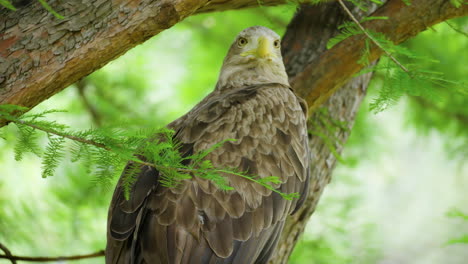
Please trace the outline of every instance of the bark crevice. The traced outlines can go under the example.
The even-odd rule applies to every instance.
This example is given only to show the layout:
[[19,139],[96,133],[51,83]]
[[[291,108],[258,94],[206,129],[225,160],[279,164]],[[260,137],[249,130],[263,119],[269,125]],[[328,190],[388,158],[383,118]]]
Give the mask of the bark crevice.
[[[14,104],[32,107],[126,52],[131,48],[179,22],[188,16],[199,13],[242,8],[259,5],[257,0],[228,1],[224,0],[166,0],[162,1],[144,0],[113,0],[83,0],[79,1],[64,1],[62,6],[53,5],[66,19],[59,20],[42,8],[37,2],[26,5],[13,12],[4,9],[0,10],[0,104]],[[340,151],[348,137],[360,104],[365,94],[371,73],[352,79],[352,76],[364,67],[357,63],[365,42],[365,37],[360,35],[348,39],[326,51],[326,42],[337,33],[336,28],[347,18],[337,3],[330,3],[312,6],[304,5],[289,26],[283,41],[283,50],[285,62],[294,90],[306,100],[313,111],[325,107],[330,118],[346,122],[349,128],[329,132],[331,136],[338,139],[337,150]],[[468,14],[468,5],[456,8],[447,0],[413,0],[409,7],[399,0],[390,0],[375,12],[374,16],[388,16],[389,20],[373,20],[363,24],[367,29],[383,33],[396,43],[400,43],[430,26],[447,19]],[[313,212],[324,187],[330,180],[336,159],[321,137],[310,135],[310,144],[313,155],[311,175],[313,179],[310,195],[303,208],[287,221],[275,258],[270,263],[286,263],[308,219]],[[372,45],[370,61],[376,60],[382,55],[382,51]],[[264,5],[285,4],[288,0],[263,0]],[[315,111],[310,118],[312,123],[318,122],[319,112]]]

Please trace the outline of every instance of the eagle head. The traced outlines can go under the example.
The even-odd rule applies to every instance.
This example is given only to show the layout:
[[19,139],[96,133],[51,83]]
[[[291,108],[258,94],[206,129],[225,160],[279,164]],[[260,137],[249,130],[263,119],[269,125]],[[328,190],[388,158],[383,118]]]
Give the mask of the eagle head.
[[217,89],[234,88],[239,88],[245,86],[268,83],[280,83],[289,86],[288,78],[286,73],[281,54],[281,40],[279,35],[270,29],[262,26],[254,26],[246,29],[240,32],[232,44],[224,60],[217,85]]

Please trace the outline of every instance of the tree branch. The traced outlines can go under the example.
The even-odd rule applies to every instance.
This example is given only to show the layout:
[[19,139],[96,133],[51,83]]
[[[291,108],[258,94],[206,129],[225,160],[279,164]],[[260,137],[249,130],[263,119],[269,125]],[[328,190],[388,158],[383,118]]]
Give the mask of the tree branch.
[[451,29],[460,34],[468,38],[468,33],[458,28],[451,23],[447,21],[444,22],[451,28]]
[[[249,175],[244,172],[238,172],[234,170],[222,169],[216,168],[211,165],[209,166],[199,166],[198,162],[204,160],[206,154],[200,153],[201,156],[197,157],[193,155],[187,158],[192,160],[192,164],[190,167],[182,165],[182,162],[175,165],[166,165],[163,161],[161,164],[148,162],[144,160],[143,155],[136,155],[137,151],[119,144],[119,145],[113,147],[82,137],[78,137],[66,132],[44,127],[31,122],[15,118],[10,118],[6,117],[5,119],[11,122],[29,127],[42,132],[64,138],[84,144],[93,146],[117,154],[126,161],[128,160],[144,166],[152,167],[162,172],[170,170],[171,171],[176,171],[192,177],[195,175],[201,176],[210,174],[206,172],[215,172],[219,177],[217,182],[212,177],[208,178],[214,181],[220,189],[229,190],[234,188],[223,182],[218,181],[224,179],[221,175],[224,174],[230,174],[245,178],[281,195],[285,199],[290,200],[299,196],[298,193],[284,193],[276,189],[273,184],[280,179],[276,176],[273,176],[265,178],[260,177],[257,175]],[[208,150],[206,151],[210,152],[216,148],[216,144],[215,144]],[[127,153],[131,153],[131,155],[121,154],[122,149]],[[178,151],[176,147],[172,146],[174,151]],[[224,141],[217,143],[222,145]]]
[[5,8],[0,10],[0,104],[11,104],[32,107],[85,76],[100,68],[110,61],[123,54],[128,50],[188,17],[198,13],[250,7],[262,5],[274,5],[292,2],[288,0],[240,0],[236,1],[214,0],[168,0],[160,1],[144,0],[124,1],[85,0],[81,1],[56,1],[53,9],[65,17],[62,21],[56,18],[35,1],[14,11]]
[[108,151],[112,151],[112,148],[109,147],[104,144],[95,141],[66,134],[59,131],[41,127],[23,120],[16,119],[16,120],[11,119],[7,121],[27,126],[46,133],[65,138],[85,144],[94,146],[98,148],[101,148]]
[[[372,73],[354,78],[332,95],[322,106],[326,110],[328,120],[338,120],[340,124],[337,129],[330,129],[326,127],[317,127],[323,117],[322,111],[314,111],[309,118],[309,130],[321,130],[321,136],[309,135],[309,145],[312,155],[310,167],[312,179],[309,194],[303,206],[293,215],[288,217],[277,248],[268,264],[286,264],[308,221],[315,209],[324,188],[331,180],[332,172],[337,162],[337,154],[340,154],[352,128],[356,114],[365,95]],[[316,6],[309,6],[303,5],[289,25],[283,39],[282,50],[288,74],[292,80],[311,65],[317,64],[323,54],[327,52],[326,45],[329,39],[339,33],[338,26],[349,18],[337,2]],[[312,89],[318,89],[318,86],[301,86],[296,83],[293,87],[296,93],[303,94]],[[352,11],[354,16],[360,18],[366,15],[357,8]],[[336,142],[331,143],[328,138],[333,138]],[[376,8],[373,6],[369,13]],[[335,144],[331,148],[330,144]]]
[[378,47],[396,64],[404,71],[409,74],[409,70],[404,66],[389,52],[385,49],[381,45],[375,38],[370,35],[367,31],[355,17],[343,2],[342,0],[338,0],[338,1],[341,6],[349,16],[353,22],[357,25],[366,36]]
[[[302,6],[300,11],[289,25],[282,43],[285,65],[295,92],[305,98],[312,110],[322,107],[327,109],[332,118],[346,123],[349,130],[328,131],[327,136],[337,138],[339,142],[346,142],[353,124],[358,109],[365,95],[371,74],[367,74],[352,78],[364,66],[357,63],[365,46],[367,36],[363,35],[352,37],[336,45],[331,50],[326,50],[326,44],[330,38],[337,34],[338,25],[342,24],[347,17],[338,3],[330,3],[318,6]],[[468,14],[468,6],[457,9],[447,1],[439,0],[412,0],[411,6],[407,6],[398,0],[390,0],[371,15],[376,16],[388,16],[389,20],[373,20],[363,23],[366,29],[383,33],[397,44],[415,35],[429,26],[447,19]],[[311,174],[315,180],[311,183],[309,195],[303,207],[295,214],[288,218],[275,253],[269,264],[282,264],[286,263],[316,206],[323,190],[330,181],[332,172],[337,160],[323,138],[311,135],[309,139],[309,145],[313,154],[311,165]],[[374,45],[371,50],[370,61],[374,61],[384,52]],[[317,119],[320,112],[316,111],[311,111],[310,119]],[[342,145],[336,145],[336,152],[341,153]],[[363,14],[357,15],[354,11],[353,16],[360,18]]]
[[[0,27],[4,27],[9,18],[9,27],[4,30],[0,28],[0,103],[9,103],[32,106],[98,68],[142,41],[196,12],[211,12],[218,2],[219,6],[218,10],[222,10],[222,2],[249,3],[258,2],[245,0],[235,1],[214,0],[210,5],[202,6],[209,1],[149,1],[139,0],[127,2],[119,6],[110,6],[112,2],[102,0],[94,1],[82,0],[83,12],[71,1],[67,2],[66,10],[57,10],[70,18],[63,21],[57,21],[52,18],[42,20],[38,25],[25,30],[18,26],[21,16],[24,20],[33,19],[32,7],[14,17],[9,14],[0,17]],[[334,33],[340,19],[338,15],[339,5],[327,4],[322,6],[304,7],[301,13],[303,21],[297,24],[290,25],[285,37],[285,62],[294,88],[297,93],[306,98],[312,109],[317,109],[324,101],[333,118],[349,122],[350,127],[365,92],[370,75],[361,76],[355,79],[345,87],[335,92],[341,86],[352,78],[363,66],[356,63],[366,40],[366,36],[356,36],[342,42],[326,52],[320,43]],[[366,29],[383,33],[393,41],[399,43],[415,35],[429,26],[453,17],[462,16],[468,14],[468,7],[464,5],[457,9],[445,0],[413,0],[411,6],[407,6],[398,0],[392,0],[376,12],[373,16],[389,16],[389,20],[374,20],[363,23]],[[303,208],[287,221],[274,263],[285,263],[306,223],[315,208],[324,186],[330,181],[331,173],[336,160],[319,137],[311,137],[310,144],[315,155],[311,173],[317,180],[311,188],[311,193]],[[98,17],[97,22],[77,20],[74,15],[83,17],[88,13]],[[383,52],[376,47],[371,47],[371,60],[377,59]],[[327,16],[332,22],[312,24],[310,20],[322,18],[325,22]],[[336,135],[341,139],[346,139],[350,132],[341,131]],[[38,40],[28,42],[29,36],[41,36]],[[34,44],[38,42],[39,48],[28,51]],[[265,1],[276,4],[282,1]],[[312,31],[320,34],[303,34]],[[33,32],[37,35],[30,35],[23,32]],[[48,16],[39,12],[41,18]]]
[[0,259],[7,259],[11,261],[15,264],[17,260],[18,261],[39,262],[47,262],[68,261],[79,260],[92,258],[101,257],[105,255],[105,254],[104,250],[101,250],[94,253],[81,255],[64,256],[52,257],[34,257],[26,256],[8,255],[0,255]]
[[[53,8],[66,17],[59,21],[45,10],[36,1],[14,12],[7,9],[0,10],[0,104],[13,104],[32,107],[86,75],[96,70],[138,44],[168,28],[187,17],[196,13],[248,7],[258,5],[258,0],[223,1],[191,0],[151,1],[147,0],[125,1],[116,2],[84,0],[80,2],[69,1]],[[419,32],[436,23],[451,18],[468,14],[468,5],[456,8],[447,0],[413,0],[409,7],[398,0],[391,0],[374,15],[379,16],[389,16],[389,20],[375,20],[364,23],[367,29],[383,33],[397,44],[415,35]],[[348,80],[364,66],[356,63],[365,43],[365,36],[356,36],[342,42],[328,52],[321,55],[320,64],[311,66],[291,81],[301,83],[308,87],[321,87],[317,89],[312,89],[300,95],[307,99],[312,110],[324,102],[337,88]],[[291,2],[287,0],[263,0],[262,5],[274,5]],[[371,47],[371,60],[377,59],[383,52],[376,47]]]
[[85,91],[87,83],[86,78],[81,79],[75,83],[75,85],[78,91],[78,93],[85,108],[87,109],[91,116],[93,122],[96,126],[101,127],[102,123],[101,117],[96,109],[88,99],[88,98],[85,93]]
[[4,251],[5,255],[0,255],[0,259],[3,256],[11,261],[12,264],[16,264],[17,263],[15,259],[11,259],[14,257],[11,253],[11,252],[6,246],[1,243],[0,244],[0,250]]
[[[292,86],[306,87],[308,88],[298,91],[299,95],[307,100],[310,110],[314,111],[322,104],[340,87],[349,80],[357,73],[365,67],[365,65],[359,64],[360,52],[364,49],[367,36],[363,35],[359,35],[348,38],[322,54],[308,65],[301,73],[291,79]],[[435,24],[451,18],[468,15],[468,5],[463,5],[459,8],[454,7],[449,1],[443,0],[412,0],[410,5],[406,5],[400,0],[390,0],[371,15],[374,16],[385,16],[390,18],[386,20],[374,20],[368,21],[363,24],[367,30],[383,33],[396,44],[400,43],[416,35],[420,32]],[[376,46],[371,45],[369,53],[369,61],[374,61],[380,57],[384,52]]]

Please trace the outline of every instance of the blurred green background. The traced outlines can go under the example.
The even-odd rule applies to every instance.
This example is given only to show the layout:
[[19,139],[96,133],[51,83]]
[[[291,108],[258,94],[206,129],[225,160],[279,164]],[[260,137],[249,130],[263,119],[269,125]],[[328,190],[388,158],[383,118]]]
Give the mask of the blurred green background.
[[[461,217],[454,217],[456,210],[468,215],[468,142],[468,93],[465,86],[441,86],[425,87],[437,91],[433,96],[418,96],[419,90],[411,90],[411,84],[403,97],[386,110],[377,114],[370,112],[369,107],[389,80],[386,72],[378,71],[369,88],[369,94],[362,106],[350,139],[343,153],[344,162],[339,164],[302,238],[290,260],[291,264],[339,264],[343,263],[420,264],[457,264],[468,263],[468,243],[448,243],[468,235],[468,222]],[[34,111],[49,109],[66,109],[67,113],[56,113],[48,117],[78,130],[101,126],[119,126],[123,121],[134,127],[160,127],[182,115],[213,89],[224,57],[230,44],[239,31],[253,25],[266,25],[282,35],[296,8],[293,4],[271,8],[263,7],[249,10],[224,12],[192,17],[135,48],[85,79],[78,85],[73,85],[36,107]],[[42,179],[40,175],[41,159],[27,154],[20,163],[14,160],[15,128],[11,126],[2,129],[7,140],[0,140],[0,242],[6,245],[16,255],[41,256],[68,255],[90,253],[104,248],[107,211],[113,186],[100,186],[80,165],[64,162],[54,177]],[[468,40],[465,34],[459,33],[454,29],[468,30],[467,18],[437,25],[404,44],[415,53],[433,59],[422,62],[401,59],[406,63],[415,64],[422,69],[442,72],[446,78],[466,82],[468,74]],[[79,261],[79,263],[103,263],[103,258]],[[0,263],[10,263],[1,259]]]

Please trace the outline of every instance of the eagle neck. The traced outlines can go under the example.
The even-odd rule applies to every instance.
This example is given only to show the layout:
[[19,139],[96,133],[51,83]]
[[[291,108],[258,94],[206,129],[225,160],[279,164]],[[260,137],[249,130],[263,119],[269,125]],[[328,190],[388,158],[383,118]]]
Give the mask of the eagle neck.
[[228,89],[234,87],[243,87],[247,86],[271,83],[277,83],[282,84],[289,87],[288,77],[283,67],[275,65],[265,65],[257,64],[255,65],[223,65],[216,88],[217,90],[221,90]]

